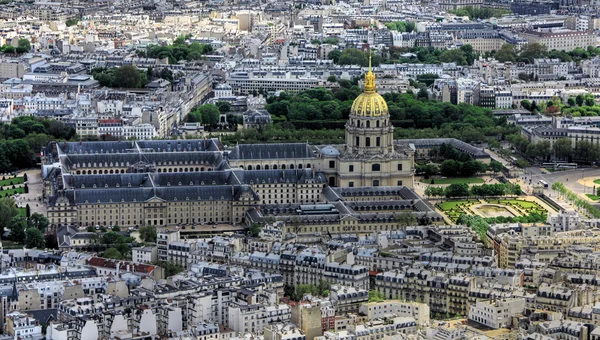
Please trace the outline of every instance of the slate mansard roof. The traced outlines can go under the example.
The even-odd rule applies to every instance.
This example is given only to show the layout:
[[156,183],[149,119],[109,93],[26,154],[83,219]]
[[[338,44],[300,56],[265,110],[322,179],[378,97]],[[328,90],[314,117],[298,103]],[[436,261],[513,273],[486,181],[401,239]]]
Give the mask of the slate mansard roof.
[[271,159],[275,160],[284,159],[309,159],[316,158],[312,152],[309,145],[305,143],[288,143],[284,144],[243,144],[235,146],[229,154],[229,159],[236,160],[262,160]]

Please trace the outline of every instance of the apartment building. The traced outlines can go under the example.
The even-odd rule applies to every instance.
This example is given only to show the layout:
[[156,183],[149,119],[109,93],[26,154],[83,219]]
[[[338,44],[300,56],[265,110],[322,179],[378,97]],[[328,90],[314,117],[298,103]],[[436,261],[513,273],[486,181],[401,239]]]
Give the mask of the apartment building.
[[518,34],[529,43],[539,43],[545,45],[549,50],[570,51],[576,48],[587,48],[587,46],[594,45],[596,44],[596,34],[592,31],[574,31],[562,29],[554,29],[556,30],[539,31],[527,30]]

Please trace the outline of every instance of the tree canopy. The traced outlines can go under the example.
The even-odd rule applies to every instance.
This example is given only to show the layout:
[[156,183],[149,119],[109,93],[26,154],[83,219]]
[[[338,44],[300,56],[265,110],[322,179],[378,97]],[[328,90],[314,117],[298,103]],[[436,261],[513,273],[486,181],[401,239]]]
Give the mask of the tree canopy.
[[122,88],[144,88],[148,82],[148,77],[146,71],[140,70],[133,66],[129,65],[124,65],[120,67],[107,69],[103,67],[97,67],[91,70],[91,73],[94,78],[99,81],[102,86]]

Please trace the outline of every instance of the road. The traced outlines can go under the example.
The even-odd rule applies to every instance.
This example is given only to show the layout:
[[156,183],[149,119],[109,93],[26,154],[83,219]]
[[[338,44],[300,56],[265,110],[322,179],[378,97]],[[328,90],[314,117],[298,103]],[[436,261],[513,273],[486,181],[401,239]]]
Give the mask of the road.
[[538,168],[528,168],[526,171],[526,175],[521,176],[521,179],[527,178],[527,183],[535,184],[539,182],[539,180],[544,180],[549,183],[549,188],[553,183],[558,182],[562,183],[570,190],[579,194],[592,193],[592,187],[587,187],[579,183],[580,179],[591,177],[596,178],[600,178],[600,168],[591,168],[573,169],[549,173],[545,173]]

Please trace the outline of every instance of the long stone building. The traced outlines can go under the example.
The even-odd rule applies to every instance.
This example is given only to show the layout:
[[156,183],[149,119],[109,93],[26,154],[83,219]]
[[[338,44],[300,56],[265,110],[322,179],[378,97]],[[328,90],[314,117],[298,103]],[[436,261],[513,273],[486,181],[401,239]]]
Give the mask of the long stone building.
[[[365,78],[364,92],[354,101],[346,128],[346,144],[318,146],[307,143],[240,145],[227,149],[216,139],[194,140],[155,140],[100,142],[51,142],[42,154],[42,175],[45,180],[44,197],[48,204],[49,221],[55,225],[96,226],[191,226],[240,225],[264,220],[263,215],[287,212],[301,216],[301,221],[308,226],[295,231],[308,234],[317,232],[342,233],[351,230],[367,233],[379,230],[391,230],[398,224],[394,215],[401,210],[410,211],[433,222],[441,218],[412,191],[413,181],[415,146],[408,141],[393,141],[393,131],[386,102],[376,91],[375,76],[370,69]],[[325,220],[335,221],[336,227],[324,228]],[[290,224],[290,218],[278,217]],[[371,202],[352,202],[362,201],[367,196]],[[392,199],[388,203],[377,202]]]

